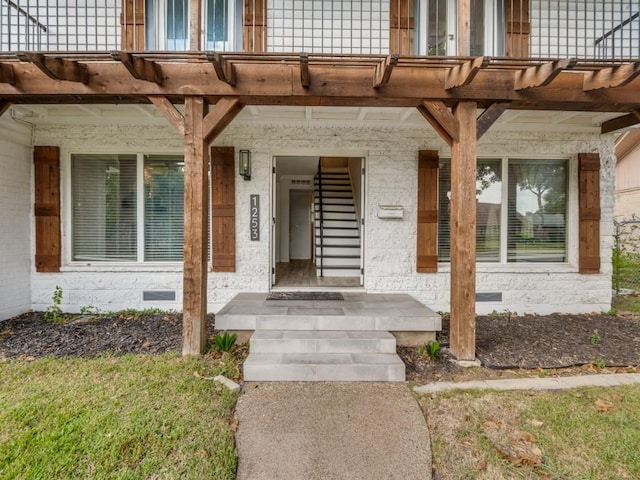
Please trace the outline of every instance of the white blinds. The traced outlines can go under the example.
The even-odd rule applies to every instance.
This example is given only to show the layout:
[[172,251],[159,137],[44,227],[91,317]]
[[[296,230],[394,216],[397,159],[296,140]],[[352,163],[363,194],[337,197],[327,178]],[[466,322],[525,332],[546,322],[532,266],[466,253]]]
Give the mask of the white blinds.
[[135,261],[137,248],[137,229],[136,214],[137,206],[136,183],[136,155],[72,155],[72,259],[76,261]]

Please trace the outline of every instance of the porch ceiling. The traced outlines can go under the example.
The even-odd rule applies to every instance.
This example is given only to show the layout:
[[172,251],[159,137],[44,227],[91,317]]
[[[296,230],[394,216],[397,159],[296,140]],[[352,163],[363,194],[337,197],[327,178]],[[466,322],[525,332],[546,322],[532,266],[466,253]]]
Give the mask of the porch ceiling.
[[461,101],[476,101],[482,109],[497,102],[506,104],[508,109],[618,112],[637,113],[640,109],[640,62],[615,62],[599,60],[525,59],[475,57],[416,57],[302,54],[298,55],[234,53],[222,55],[211,52],[130,53],[66,53],[0,53],[0,102],[16,104],[149,103],[149,96],[165,96],[175,103],[182,103],[187,95],[205,96],[212,104],[225,95],[237,97],[243,105],[288,105],[303,106],[418,107],[423,100],[441,101],[449,107]]

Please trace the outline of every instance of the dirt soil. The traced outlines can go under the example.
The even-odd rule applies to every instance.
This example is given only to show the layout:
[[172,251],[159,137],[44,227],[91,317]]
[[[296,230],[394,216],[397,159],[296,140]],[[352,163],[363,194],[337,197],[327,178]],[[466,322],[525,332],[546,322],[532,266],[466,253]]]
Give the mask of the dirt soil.
[[[448,380],[457,380],[549,374],[576,374],[627,371],[640,371],[640,315],[574,315],[512,316],[502,314],[491,316],[482,316],[477,318],[477,356],[486,368],[465,369],[452,362],[448,349],[443,347],[438,361],[432,361],[426,353],[421,354],[418,348],[399,347],[397,351],[407,366],[407,380],[418,383]],[[154,315],[70,316],[65,323],[47,323],[42,313],[34,312],[21,315],[0,323],[0,358],[14,358],[31,359],[50,356],[56,357],[136,354],[153,354],[168,351],[179,352],[181,347],[182,316],[175,313]],[[438,335],[439,342],[446,348],[448,344],[449,320],[446,316],[443,320],[443,330]],[[208,317],[208,333],[211,338],[215,334],[214,316]]]

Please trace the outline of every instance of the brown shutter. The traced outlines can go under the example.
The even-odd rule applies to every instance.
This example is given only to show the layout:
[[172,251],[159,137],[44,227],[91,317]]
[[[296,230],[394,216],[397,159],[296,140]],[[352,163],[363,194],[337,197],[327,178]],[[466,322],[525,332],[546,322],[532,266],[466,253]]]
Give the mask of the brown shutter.
[[578,155],[579,163],[579,272],[583,274],[600,273],[600,159],[598,153],[583,153]]
[[60,171],[59,148],[55,147],[36,146],[33,153],[34,165],[35,198],[34,207],[36,243],[35,257],[36,271],[41,272],[59,272],[61,260],[60,254],[61,250],[60,219]]
[[122,49],[129,51],[141,51],[145,49],[145,30],[144,26],[145,20],[144,0],[122,0],[122,10],[120,22],[121,24],[121,35]]
[[244,5],[243,47],[243,50],[247,52],[266,52],[266,0],[245,0]]
[[213,271],[220,272],[235,272],[235,188],[234,147],[211,147],[211,171],[212,197],[211,204],[212,230],[211,234],[212,266]]
[[402,55],[414,55],[414,18],[415,4],[414,0],[391,0],[390,45],[390,53]]
[[529,0],[507,0],[505,6],[505,56],[510,57],[529,57],[529,52],[530,19],[529,12]]
[[428,273],[437,272],[437,227],[438,223],[437,214],[438,171],[439,161],[437,151],[419,150],[418,181],[417,246],[417,273]]

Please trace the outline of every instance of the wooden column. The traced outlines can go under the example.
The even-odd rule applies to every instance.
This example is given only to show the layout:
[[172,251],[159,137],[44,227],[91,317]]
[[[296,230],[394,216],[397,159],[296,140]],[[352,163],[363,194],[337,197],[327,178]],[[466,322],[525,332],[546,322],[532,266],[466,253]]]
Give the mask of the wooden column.
[[193,51],[201,51],[201,42],[202,32],[201,27],[202,23],[202,2],[199,0],[189,0],[189,49]]
[[471,52],[471,0],[459,0],[458,2],[457,43],[457,56],[470,56]]
[[187,97],[185,101],[184,130],[185,149],[184,194],[184,259],[183,282],[183,355],[196,355],[204,353],[206,345],[207,284],[207,243],[208,221],[208,147],[203,131],[203,122],[206,104],[203,97]]
[[459,124],[459,139],[452,142],[451,175],[451,260],[450,301],[451,305],[450,348],[453,355],[460,360],[473,360],[475,356],[475,326],[476,254],[476,102],[462,102],[454,109],[454,115]]

